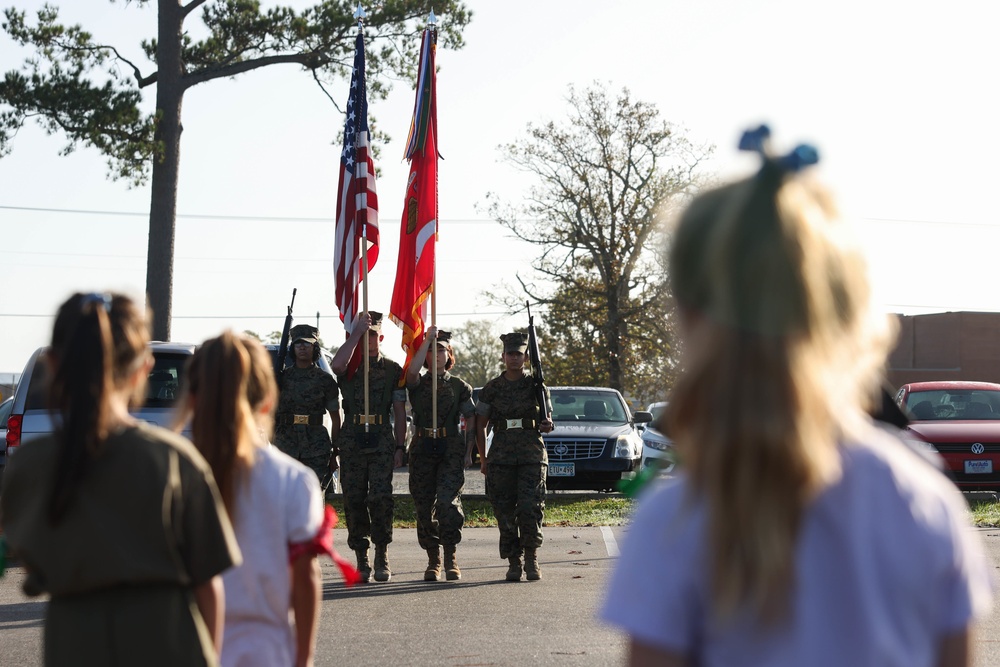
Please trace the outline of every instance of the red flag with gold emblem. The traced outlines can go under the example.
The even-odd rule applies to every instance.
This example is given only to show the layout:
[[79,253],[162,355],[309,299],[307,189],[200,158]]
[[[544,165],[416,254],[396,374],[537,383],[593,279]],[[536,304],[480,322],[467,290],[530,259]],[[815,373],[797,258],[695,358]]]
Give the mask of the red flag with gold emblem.
[[429,28],[423,34],[414,112],[410,129],[405,157],[410,160],[410,173],[408,178],[400,231],[400,239],[396,278],[390,305],[390,318],[403,329],[402,345],[407,357],[404,369],[408,367],[413,355],[423,341],[428,300],[433,289],[438,211],[437,190],[436,101],[435,66],[436,31]]

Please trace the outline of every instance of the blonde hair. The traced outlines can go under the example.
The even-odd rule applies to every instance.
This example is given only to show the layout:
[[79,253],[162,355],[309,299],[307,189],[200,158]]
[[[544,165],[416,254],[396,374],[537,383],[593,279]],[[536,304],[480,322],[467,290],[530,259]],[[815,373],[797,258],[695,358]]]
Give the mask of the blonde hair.
[[274,418],[273,417],[278,395],[278,391],[273,368],[273,361],[270,354],[260,342],[247,336],[240,335],[239,340],[244,346],[249,354],[250,366],[247,389],[247,398],[256,419],[258,427],[264,439],[269,441],[273,434]]
[[665,418],[687,472],[693,494],[707,503],[713,606],[722,617],[747,606],[765,620],[773,621],[786,615],[795,569],[794,555],[802,517],[809,502],[840,475],[839,439],[861,419],[866,402],[871,398],[891,340],[888,317],[873,317],[863,255],[851,242],[829,194],[820,186],[769,161],[757,176],[709,192],[695,199],[682,217],[669,255],[671,284],[685,323],[693,329],[688,366],[675,384]]
[[259,372],[259,365],[254,365],[245,339],[228,329],[217,337],[205,341],[189,360],[185,374],[185,394],[180,402],[183,411],[178,415],[178,424],[191,420],[192,441],[210,465],[221,495],[229,515],[233,515],[236,484],[239,477],[252,466],[256,447],[261,444],[250,393],[252,387],[262,402],[263,393],[253,379],[255,370]]

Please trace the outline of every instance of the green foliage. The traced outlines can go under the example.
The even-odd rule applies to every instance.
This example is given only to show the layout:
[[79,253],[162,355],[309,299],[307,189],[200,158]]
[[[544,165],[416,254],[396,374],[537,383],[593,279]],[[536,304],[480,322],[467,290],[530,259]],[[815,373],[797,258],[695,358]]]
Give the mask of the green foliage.
[[[18,70],[7,71],[0,85],[0,157],[10,152],[15,135],[32,118],[51,134],[61,132],[69,139],[64,154],[81,145],[97,148],[108,160],[109,176],[139,185],[151,179],[150,233],[146,291],[153,314],[152,333],[156,339],[169,340],[172,303],[173,256],[177,189],[179,181],[182,100],[189,87],[214,80],[230,78],[262,67],[295,63],[308,70],[325,93],[322,80],[350,78],[357,27],[354,0],[327,0],[299,12],[286,6],[262,10],[258,0],[157,0],[156,38],[139,39],[140,48],[155,65],[147,75],[115,46],[99,43],[80,26],[64,26],[58,22],[58,9],[48,5],[38,10],[33,25],[23,12],[8,8],[2,28],[16,43],[34,50]],[[462,47],[461,31],[472,17],[461,0],[384,0],[373,7],[365,19],[367,87],[370,99],[384,98],[392,80],[415,78],[418,41],[432,6],[439,17],[439,42],[445,49]],[[141,111],[142,89],[156,84],[156,111],[152,114]],[[204,30],[192,30],[184,24],[199,8]],[[189,36],[205,32],[208,36],[197,42]],[[138,7],[154,0],[134,0]]]
[[[201,9],[200,17],[209,36],[197,42],[188,37],[192,33],[178,26],[180,62],[161,62],[156,38],[139,39],[139,48],[153,64],[149,73],[123,56],[118,47],[100,43],[82,27],[61,25],[57,8],[45,4],[30,22],[25,12],[7,8],[2,29],[18,44],[34,50],[18,70],[7,71],[0,85],[0,156],[10,153],[16,132],[29,120],[34,119],[50,134],[63,133],[69,141],[62,154],[69,154],[78,144],[95,148],[108,158],[109,176],[139,185],[146,182],[169,137],[157,142],[154,138],[157,114],[141,111],[142,89],[157,83],[162,70],[182,71],[180,91],[212,79],[229,78],[261,67],[285,63],[300,64],[320,83],[350,76],[357,25],[352,16],[357,3],[346,0],[322,2],[301,11],[279,6],[263,10],[257,0],[189,0],[185,8]],[[471,12],[458,0],[388,0],[371,8],[365,23],[368,90],[373,100],[385,97],[393,80],[413,80],[420,34],[432,5],[439,18],[439,42],[445,49],[463,46],[461,31],[471,19]]]
[[548,307],[543,320],[550,335],[551,384],[593,384],[610,386],[646,401],[662,395],[676,362],[669,300],[662,260],[666,218],[699,186],[698,168],[713,149],[692,143],[681,129],[662,119],[654,105],[633,100],[627,88],[613,97],[599,83],[581,92],[570,87],[568,120],[528,126],[526,137],[501,148],[508,162],[536,179],[522,208],[511,207],[490,194],[492,216],[521,239],[541,247],[531,278],[518,275],[518,296],[492,295],[514,309],[525,293]]
[[500,361],[502,349],[499,339],[500,332],[495,331],[492,323],[486,320],[470,321],[453,331],[453,341],[457,364],[451,372],[464,380],[474,387],[482,387],[486,382],[495,377],[503,370]]
[[970,508],[972,516],[972,521],[975,526],[982,527],[1000,527],[1000,503],[994,497],[987,500],[970,500]]
[[[584,495],[570,494],[549,494],[545,501],[545,526],[614,526],[627,524],[634,506],[634,501],[620,496],[611,496],[596,498]],[[496,527],[496,521],[490,502],[481,495],[462,498],[466,527]],[[416,517],[412,497],[405,495],[394,495],[394,516],[393,527],[398,528],[416,528]],[[340,518],[344,516],[342,496],[337,495],[331,503]],[[346,528],[342,519],[338,524],[338,528]]]
[[[158,154],[159,144],[153,140],[154,116],[140,112],[141,92],[122,83],[119,69],[112,65],[116,57],[113,48],[94,45],[91,35],[78,26],[64,27],[57,23],[57,10],[47,5],[38,11],[37,26],[29,26],[23,13],[12,8],[5,11],[4,29],[17,44],[35,47],[37,55],[25,61],[22,71],[8,71],[0,84],[0,157],[11,152],[13,138],[28,119],[34,118],[49,134],[64,133],[69,141],[60,154],[69,154],[80,144],[96,148],[107,156],[110,176],[141,182],[135,175],[145,173],[153,158]],[[102,69],[104,76],[94,81],[87,78],[94,69]]]

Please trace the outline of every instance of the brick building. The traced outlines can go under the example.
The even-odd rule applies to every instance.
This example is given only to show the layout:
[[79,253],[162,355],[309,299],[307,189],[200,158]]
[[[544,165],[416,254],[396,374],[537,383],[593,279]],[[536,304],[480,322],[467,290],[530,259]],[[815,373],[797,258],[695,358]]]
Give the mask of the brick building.
[[898,343],[889,356],[888,381],[895,387],[909,382],[937,380],[960,380],[1000,382],[1000,312],[947,312],[912,316],[898,316],[900,327]]

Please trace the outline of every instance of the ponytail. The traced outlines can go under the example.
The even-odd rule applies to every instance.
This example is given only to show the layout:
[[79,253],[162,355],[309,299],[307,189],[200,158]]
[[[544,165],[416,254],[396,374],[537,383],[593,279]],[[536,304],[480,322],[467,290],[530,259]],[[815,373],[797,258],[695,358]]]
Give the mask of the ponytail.
[[75,294],[59,309],[54,327],[49,359],[54,366],[49,394],[50,408],[59,418],[55,431],[60,454],[57,460],[54,482],[49,504],[49,520],[54,525],[61,521],[71,506],[81,482],[87,474],[92,462],[100,456],[110,427],[112,395],[135,367],[135,362],[145,350],[146,341],[144,320],[127,297],[103,294]]
[[884,319],[872,319],[863,258],[857,247],[845,243],[832,199],[824,189],[797,175],[798,170],[817,161],[816,151],[804,145],[782,158],[770,158],[763,149],[768,132],[763,128],[745,137],[741,148],[762,152],[765,162],[756,176],[703,194],[694,200],[681,219],[670,254],[670,282],[685,324],[692,327],[686,369],[675,384],[665,418],[689,477],[693,495],[707,505],[713,608],[723,617],[745,609],[770,622],[786,616],[793,587],[795,549],[805,509],[815,496],[841,474],[838,441],[861,413],[890,341]]
[[202,344],[189,361],[185,375],[186,381],[185,396],[180,403],[184,412],[179,415],[178,423],[183,423],[190,416],[193,442],[210,466],[229,516],[233,517],[236,481],[241,471],[252,466],[254,448],[257,444],[256,425],[247,394],[251,368],[250,355],[240,339],[230,330],[221,335]]

